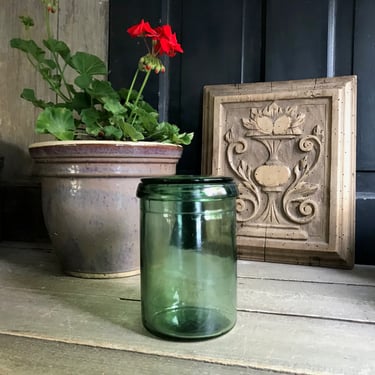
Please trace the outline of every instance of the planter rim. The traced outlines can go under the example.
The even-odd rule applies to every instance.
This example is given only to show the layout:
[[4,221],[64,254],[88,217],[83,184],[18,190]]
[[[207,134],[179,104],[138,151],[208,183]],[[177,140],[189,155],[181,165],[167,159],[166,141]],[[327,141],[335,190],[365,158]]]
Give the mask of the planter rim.
[[36,143],[29,146],[29,153],[35,164],[34,174],[44,177],[53,176],[65,177],[74,175],[75,177],[82,176],[95,176],[100,177],[107,176],[146,177],[144,176],[167,175],[175,174],[176,165],[182,155],[183,147],[179,145],[155,142],[129,142],[107,141],[49,141]]
[[29,149],[44,147],[65,146],[73,146],[86,145],[84,144],[91,145],[108,145],[122,147],[126,146],[133,147],[145,146],[146,147],[155,147],[166,146],[178,148],[183,148],[183,146],[169,143],[139,141],[135,142],[131,141],[120,141],[98,140],[74,140],[70,141],[45,141],[33,143],[29,145]]
[[142,158],[151,158],[156,160],[161,157],[171,159],[180,158],[184,148],[180,145],[156,142],[149,142],[93,141],[81,140],[83,141],[49,141],[36,143],[29,145],[29,153],[34,160],[45,162],[48,160],[71,160],[77,158],[83,162],[95,159],[98,163],[98,158],[103,161],[105,159],[117,159],[119,158],[123,160],[131,158],[142,162]]

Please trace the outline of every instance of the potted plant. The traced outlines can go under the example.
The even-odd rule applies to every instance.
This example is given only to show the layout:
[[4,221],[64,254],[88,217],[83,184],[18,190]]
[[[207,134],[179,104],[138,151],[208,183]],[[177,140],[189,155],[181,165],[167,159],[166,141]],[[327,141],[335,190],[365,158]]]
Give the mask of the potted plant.
[[[183,51],[169,24],[153,28],[143,20],[127,30],[131,37],[139,37],[144,39],[148,48],[146,55],[140,58],[132,83],[128,89],[115,90],[107,79],[107,65],[96,56],[85,52],[72,52],[65,42],[52,37],[49,17],[58,12],[57,0],[41,0],[44,6],[47,36],[41,47],[32,39],[15,38],[10,41],[11,47],[21,50],[58,98],[56,103],[38,99],[33,89],[25,88],[20,96],[42,110],[36,120],[36,132],[52,134],[57,140],[29,145],[30,154],[35,162],[36,174],[41,177],[43,213],[52,244],[60,259],[65,272],[74,276],[102,278],[127,276],[139,272],[139,217],[136,190],[140,177],[154,175],[171,175],[176,173],[176,165],[182,153],[182,145],[188,145],[193,137],[193,133],[181,133],[176,125],[158,121],[158,113],[143,99],[142,94],[151,73],[164,73],[165,68],[160,59],[163,54],[171,57]],[[22,15],[21,20],[27,31],[33,26],[33,19]],[[73,80],[67,80],[74,72]],[[140,80],[139,90],[135,88]]]

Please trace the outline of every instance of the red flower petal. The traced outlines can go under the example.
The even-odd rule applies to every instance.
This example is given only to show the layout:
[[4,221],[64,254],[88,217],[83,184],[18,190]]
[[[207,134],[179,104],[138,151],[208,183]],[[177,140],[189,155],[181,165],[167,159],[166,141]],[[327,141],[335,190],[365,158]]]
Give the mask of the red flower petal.
[[164,25],[154,29],[158,33],[158,37],[154,38],[154,39],[158,40],[156,47],[156,52],[157,50],[159,55],[166,54],[171,57],[175,56],[176,52],[183,53],[183,49],[177,40],[176,34],[172,32],[170,25]]
[[157,36],[157,32],[150,26],[149,22],[145,22],[143,18],[139,23],[132,26],[127,29],[127,31],[130,35],[132,37],[151,37],[153,38]]

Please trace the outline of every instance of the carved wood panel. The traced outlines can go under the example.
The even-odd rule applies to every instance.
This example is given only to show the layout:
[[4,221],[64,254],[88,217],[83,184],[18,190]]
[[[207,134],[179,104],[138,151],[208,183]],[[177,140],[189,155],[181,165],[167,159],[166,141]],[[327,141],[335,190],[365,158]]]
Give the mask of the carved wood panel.
[[202,168],[204,174],[233,176],[240,192],[237,201],[237,238],[239,258],[246,259],[344,267],[351,267],[354,261],[355,177],[356,76],[323,79],[232,85],[217,85],[204,87],[203,149]]

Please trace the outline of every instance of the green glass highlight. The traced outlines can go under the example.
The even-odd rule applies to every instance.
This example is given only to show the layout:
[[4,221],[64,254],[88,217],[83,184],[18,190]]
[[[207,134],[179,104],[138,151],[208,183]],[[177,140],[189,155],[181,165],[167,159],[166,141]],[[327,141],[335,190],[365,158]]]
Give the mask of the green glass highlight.
[[236,323],[236,222],[235,199],[237,195],[237,190],[232,178],[221,177],[173,176],[162,178],[144,178],[138,188],[137,195],[141,200],[141,282],[142,316],[143,324],[148,330],[157,335],[183,339],[199,339],[217,336],[229,331]]

